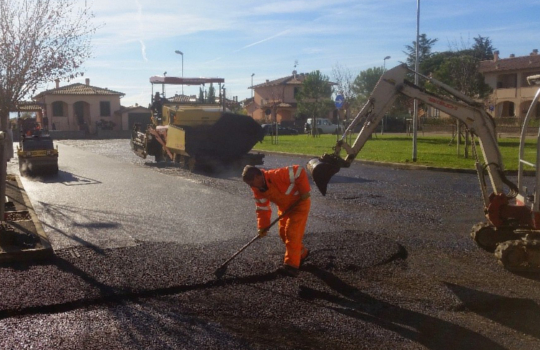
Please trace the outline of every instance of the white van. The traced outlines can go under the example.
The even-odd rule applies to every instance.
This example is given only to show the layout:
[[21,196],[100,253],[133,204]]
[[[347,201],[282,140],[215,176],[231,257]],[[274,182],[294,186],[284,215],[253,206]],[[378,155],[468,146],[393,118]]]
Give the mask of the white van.
[[[324,118],[317,118],[316,120],[317,128],[319,132],[319,134],[336,134],[340,129],[338,125],[334,124],[331,123],[328,119]],[[311,132],[312,124],[312,118],[308,118],[305,125],[305,130],[306,134]]]

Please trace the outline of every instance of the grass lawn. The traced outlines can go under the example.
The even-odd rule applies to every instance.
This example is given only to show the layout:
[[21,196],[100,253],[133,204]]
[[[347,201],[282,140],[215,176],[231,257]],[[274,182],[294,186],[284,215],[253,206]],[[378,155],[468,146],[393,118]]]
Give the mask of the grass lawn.
[[[469,157],[465,158],[465,147],[463,141],[460,147],[458,155],[456,141],[451,142],[451,136],[428,135],[424,136],[418,134],[417,139],[417,159],[414,164],[438,167],[466,169],[474,169],[474,160],[471,147],[469,145]],[[363,160],[394,163],[412,163],[412,136],[390,134],[392,135],[377,135],[367,141],[357,158]],[[335,135],[322,135],[316,138],[303,134],[295,136],[279,136],[277,144],[270,136],[266,136],[263,142],[256,145],[253,149],[261,152],[269,151],[320,156],[325,153],[331,153],[337,139]],[[499,138],[499,148],[503,158],[505,170],[517,170],[519,150],[519,137],[511,138]],[[527,139],[524,159],[534,164],[536,155],[536,138]],[[484,161],[477,141],[477,148],[481,161]],[[349,143],[353,144],[356,136],[355,134]],[[342,150],[341,157],[345,154]],[[525,168],[531,170],[530,166]]]

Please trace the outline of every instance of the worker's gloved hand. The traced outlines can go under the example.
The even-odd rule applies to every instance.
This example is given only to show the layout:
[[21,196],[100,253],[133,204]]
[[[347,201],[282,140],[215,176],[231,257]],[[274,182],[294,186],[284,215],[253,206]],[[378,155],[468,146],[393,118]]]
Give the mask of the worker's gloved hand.
[[258,230],[259,239],[260,238],[262,238],[266,236],[268,232],[268,229],[266,229],[262,228]]
[[306,192],[308,193],[304,193],[300,195],[300,199],[302,200],[306,200],[306,199],[310,198],[310,192]]

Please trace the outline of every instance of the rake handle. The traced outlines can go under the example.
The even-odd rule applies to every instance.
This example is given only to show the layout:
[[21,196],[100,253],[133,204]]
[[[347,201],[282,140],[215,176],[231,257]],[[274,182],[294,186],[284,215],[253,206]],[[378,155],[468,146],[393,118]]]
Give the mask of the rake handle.
[[[254,237],[246,244],[219,267],[218,270],[223,268],[232,260],[249,246],[255,241],[261,237],[258,234]],[[302,199],[299,199],[295,202],[287,209],[273,221],[263,230],[268,230],[273,226],[281,219],[291,211],[301,200]]]

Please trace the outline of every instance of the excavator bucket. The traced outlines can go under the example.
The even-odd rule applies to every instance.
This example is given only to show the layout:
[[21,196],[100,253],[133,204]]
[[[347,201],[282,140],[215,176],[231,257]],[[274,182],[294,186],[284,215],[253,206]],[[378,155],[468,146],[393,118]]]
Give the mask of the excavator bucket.
[[330,157],[324,157],[322,158],[315,158],[310,160],[307,164],[307,168],[311,175],[317,187],[323,196],[326,195],[327,190],[327,186],[329,182],[333,175],[340,171],[340,163]]

